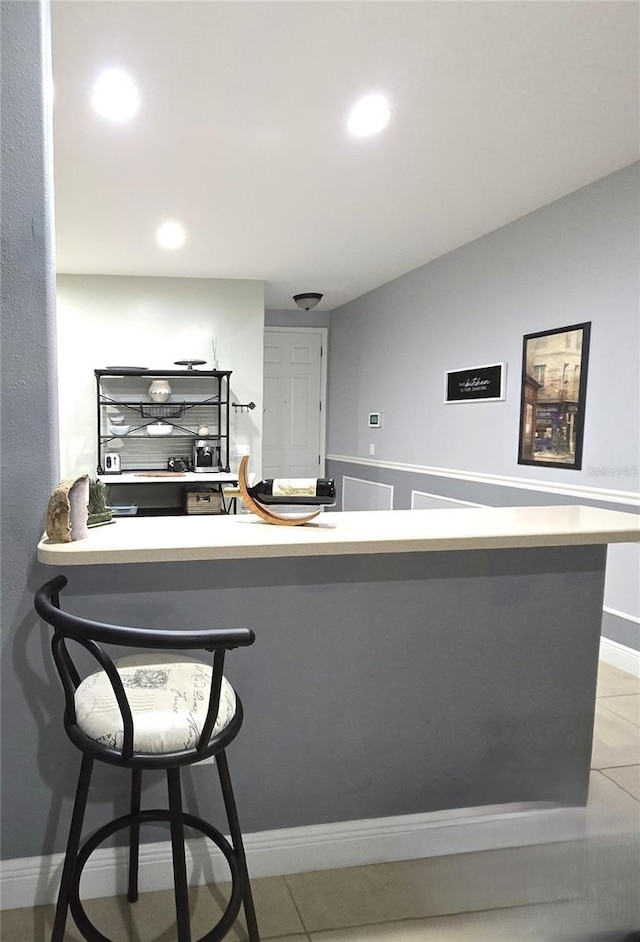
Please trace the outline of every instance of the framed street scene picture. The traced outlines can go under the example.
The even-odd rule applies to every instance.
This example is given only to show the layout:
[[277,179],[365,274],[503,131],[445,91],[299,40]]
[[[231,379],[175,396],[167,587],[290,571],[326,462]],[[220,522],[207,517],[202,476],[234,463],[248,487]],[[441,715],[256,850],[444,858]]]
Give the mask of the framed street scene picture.
[[523,341],[522,379],[518,463],[580,470],[582,463],[582,453],[590,330],[591,322],[525,335]]
[[505,381],[506,369],[504,363],[494,364],[445,372],[445,403],[476,402],[498,401],[505,399]]

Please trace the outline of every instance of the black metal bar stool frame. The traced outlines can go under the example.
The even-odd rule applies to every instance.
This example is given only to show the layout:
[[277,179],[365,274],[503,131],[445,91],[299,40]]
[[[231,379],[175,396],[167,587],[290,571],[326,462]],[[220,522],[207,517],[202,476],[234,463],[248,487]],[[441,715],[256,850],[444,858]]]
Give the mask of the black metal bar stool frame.
[[[250,942],[260,941],[240,825],[225,750],[239,732],[243,718],[242,704],[236,693],[234,716],[219,733],[213,733],[220,706],[225,653],[237,647],[251,645],[256,638],[251,628],[176,630],[133,628],[87,620],[61,610],[59,595],[68,580],[60,575],[42,586],[35,595],[35,609],[43,620],[53,627],[52,652],[65,694],[64,726],[70,740],[83,752],[54,921],[51,942],[63,942],[69,908],[81,934],[89,942],[112,942],[89,921],[80,899],[80,882],[82,871],[93,851],[110,836],[127,828],[129,835],[128,901],[134,903],[138,897],[138,870],[141,823],[169,822],[176,912],[177,942],[192,942],[189,907],[184,835],[185,826],[201,832],[221,850],[230,868],[232,891],[227,907],[217,924],[197,942],[220,942],[230,930],[243,904]],[[212,675],[207,712],[195,746],[171,752],[134,752],[134,719],[118,669],[101,644],[165,651],[196,650],[213,653]],[[69,641],[77,643],[94,657],[109,680],[121,714],[124,731],[122,749],[91,740],[77,723],[74,695],[82,680],[67,646]],[[83,824],[94,760],[131,770],[130,813],[109,822],[81,844]],[[229,828],[230,841],[209,823],[182,810],[180,769],[214,755]],[[142,773],[146,768],[167,771],[168,809],[141,810]]]

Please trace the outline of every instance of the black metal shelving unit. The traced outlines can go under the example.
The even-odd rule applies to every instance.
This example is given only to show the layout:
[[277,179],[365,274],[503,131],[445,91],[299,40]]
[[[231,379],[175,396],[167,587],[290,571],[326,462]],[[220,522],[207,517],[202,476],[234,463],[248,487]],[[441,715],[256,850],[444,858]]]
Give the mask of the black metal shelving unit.
[[[190,454],[195,440],[205,438],[219,449],[220,471],[229,472],[229,453],[230,371],[144,369],[120,369],[108,368],[93,370],[96,379],[97,473],[101,475],[105,473],[104,457],[110,446],[117,440],[123,471],[144,471],[162,467],[162,462],[171,454],[180,454],[181,447]],[[176,390],[165,404],[153,402],[148,394],[148,385],[154,379],[178,380]],[[128,419],[124,424],[131,427],[124,435],[115,435],[109,417],[111,409],[116,409]],[[146,436],[145,428],[160,420],[172,426],[172,434],[166,438]],[[198,436],[195,426],[207,423],[210,429],[210,435]],[[145,464],[144,448],[155,457]],[[189,387],[193,387],[193,392],[184,393]]]

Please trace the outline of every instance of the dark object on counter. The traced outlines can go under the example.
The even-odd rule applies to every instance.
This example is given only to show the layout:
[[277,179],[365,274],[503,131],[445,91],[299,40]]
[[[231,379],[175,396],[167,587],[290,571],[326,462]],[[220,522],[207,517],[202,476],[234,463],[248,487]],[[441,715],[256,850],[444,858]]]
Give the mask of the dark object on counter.
[[[254,644],[255,636],[251,628],[149,629],[99,623],[60,610],[60,595],[68,580],[60,575],[42,586],[35,595],[35,609],[42,620],[53,627],[52,653],[65,695],[64,724],[67,736],[83,755],[51,938],[52,942],[63,942],[69,908],[83,940],[106,939],[89,919],[80,897],[82,872],[92,853],[113,835],[124,830],[129,839],[128,900],[133,904],[138,898],[140,824],[163,822],[170,825],[176,916],[173,938],[178,942],[192,940],[185,848],[185,826],[207,837],[223,853],[231,872],[232,890],[221,919],[203,938],[222,939],[230,929],[243,905],[250,942],[260,942],[242,836],[225,750],[240,732],[243,718],[242,703],[224,674],[226,652]],[[83,822],[95,760],[125,770],[131,782],[130,813],[109,821],[82,842]],[[226,813],[220,831],[202,818],[183,812],[181,768],[214,756]],[[142,777],[149,770],[167,772],[168,808],[141,810]],[[88,674],[85,657],[75,658],[79,645],[94,658],[97,672]],[[112,645],[133,649],[134,653],[112,660]],[[198,655],[197,659],[183,654],[185,650]]]
[[194,450],[193,471],[201,473],[206,472],[220,471],[220,448],[205,439],[196,440]]
[[336,500],[335,483],[333,479],[316,478],[282,479],[264,479],[247,488],[248,493],[254,500],[266,505],[334,505]]
[[189,471],[189,463],[186,458],[176,457],[168,457],[167,470],[179,473],[184,473]]

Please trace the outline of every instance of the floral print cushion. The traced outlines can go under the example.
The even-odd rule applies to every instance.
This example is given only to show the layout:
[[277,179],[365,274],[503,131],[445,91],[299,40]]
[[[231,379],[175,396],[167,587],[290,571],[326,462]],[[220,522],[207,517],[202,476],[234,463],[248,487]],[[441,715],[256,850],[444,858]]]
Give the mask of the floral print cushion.
[[[182,655],[162,654],[140,654],[123,658],[114,662],[122,681],[132,712],[134,728],[134,751],[157,754],[195,748],[207,713],[212,674],[211,665]],[[123,722],[111,684],[105,672],[101,670],[88,676],[79,686],[75,693],[77,725],[89,738],[108,747],[121,748],[123,743]],[[223,677],[218,715],[212,734],[217,735],[231,722],[236,710],[236,695],[228,680]]]

